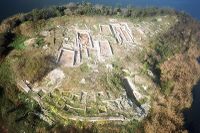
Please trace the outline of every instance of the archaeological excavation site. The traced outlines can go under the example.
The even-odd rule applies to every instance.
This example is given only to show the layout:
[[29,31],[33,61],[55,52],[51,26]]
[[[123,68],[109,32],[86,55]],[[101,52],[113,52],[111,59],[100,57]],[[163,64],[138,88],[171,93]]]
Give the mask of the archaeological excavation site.
[[[69,3],[64,5],[58,0],[51,0],[56,5],[48,7],[50,1],[46,0],[42,0],[38,8],[31,11],[17,14],[9,17],[3,21],[0,15],[0,133],[177,133],[200,133],[200,102],[199,98],[200,94],[200,25],[199,21],[193,18],[186,13],[174,9],[153,7],[117,6],[119,1],[110,0],[94,1],[91,3],[100,3],[105,2],[105,5],[87,3],[88,0],[78,3]],[[21,3],[23,8],[27,9],[28,5],[24,6],[25,1],[16,2]],[[44,8],[40,7],[44,1],[49,1]],[[125,5],[129,1],[121,1]],[[62,0],[66,4],[68,0]],[[113,1],[111,7],[109,2]],[[35,8],[32,4],[30,8]],[[31,0],[26,1],[30,4]],[[41,1],[36,2],[33,0],[34,4]],[[11,4],[18,8],[15,4]],[[9,15],[10,12],[5,13]]]
[[[19,32],[31,36],[24,39],[24,46],[23,50],[16,50],[11,52],[8,57],[11,61],[12,67],[15,72],[17,81],[17,87],[22,95],[26,95],[40,107],[41,112],[35,114],[41,119],[50,125],[57,123],[67,124],[70,121],[76,121],[96,123],[100,123],[104,122],[109,123],[127,123],[133,120],[142,121],[148,114],[151,108],[151,91],[154,87],[151,78],[154,78],[154,74],[149,70],[145,68],[140,57],[142,50],[148,45],[149,40],[162,33],[171,27],[171,21],[175,21],[177,17],[165,16],[155,17],[152,23],[152,19],[136,20],[122,18],[106,17],[98,17],[80,16],[68,17],[64,16],[62,17],[50,19],[44,23],[40,22],[42,26],[37,30],[29,32],[25,30]],[[18,28],[25,27],[30,28],[28,23],[24,23]]]

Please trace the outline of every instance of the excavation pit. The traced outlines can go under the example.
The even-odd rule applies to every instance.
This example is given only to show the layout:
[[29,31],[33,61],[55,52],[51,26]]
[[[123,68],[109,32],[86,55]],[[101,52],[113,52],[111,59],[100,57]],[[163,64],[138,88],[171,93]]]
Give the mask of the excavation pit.
[[68,67],[73,67],[74,65],[74,60],[75,52],[72,50],[65,49],[61,49],[60,52],[60,54],[58,58],[58,62],[61,66]]

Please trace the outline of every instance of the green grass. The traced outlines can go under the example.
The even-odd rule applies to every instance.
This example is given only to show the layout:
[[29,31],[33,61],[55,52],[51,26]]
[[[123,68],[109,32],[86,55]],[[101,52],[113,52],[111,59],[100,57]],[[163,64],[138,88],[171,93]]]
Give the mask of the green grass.
[[5,61],[1,63],[0,66],[0,86],[7,87],[11,86],[15,83],[14,80],[14,76],[12,71],[10,67],[10,65],[8,61]]
[[161,92],[166,95],[168,95],[172,92],[173,86],[173,81],[162,81],[161,84]]
[[146,103],[148,100],[146,97],[144,98],[139,100],[139,102],[141,105]]
[[40,47],[44,46],[44,38],[40,37],[39,36],[36,40],[36,43],[38,47]]
[[93,115],[98,114],[98,108],[93,106],[94,107],[88,108],[86,110],[87,116],[95,116]]
[[80,67],[81,72],[87,72],[85,73],[89,72],[90,69],[89,68],[87,64],[88,63],[83,63]]
[[113,74],[109,77],[109,81],[110,87],[117,88],[115,89],[120,90],[122,88],[122,84],[121,75],[120,75],[116,73],[114,74]]
[[111,91],[114,96],[117,97],[121,95],[123,86],[122,75],[118,73],[110,73],[106,74],[107,73],[103,74],[100,78],[100,84],[101,84],[104,86],[102,87],[109,91]]
[[143,67],[141,69],[141,74],[147,75],[149,69],[149,65],[146,61],[143,65]]
[[13,42],[10,44],[14,49],[21,50],[25,49],[24,41],[28,38],[24,36],[16,36]]
[[33,94],[26,95],[28,94],[20,93],[18,93],[18,98],[20,102],[21,100],[22,104],[23,102],[27,110],[32,111],[36,109],[34,108],[37,108],[39,106],[38,103],[28,96]]
[[142,131],[141,127],[141,123],[136,120],[133,120],[131,121],[125,125],[123,126],[121,126],[121,133],[132,133],[136,132],[137,129],[141,129],[139,130]]

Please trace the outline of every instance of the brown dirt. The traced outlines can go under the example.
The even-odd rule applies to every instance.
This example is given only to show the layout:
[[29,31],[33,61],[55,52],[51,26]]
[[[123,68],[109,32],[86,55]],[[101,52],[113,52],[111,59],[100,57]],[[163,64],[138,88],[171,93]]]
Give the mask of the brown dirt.
[[87,47],[89,44],[89,39],[87,34],[80,34],[79,37],[80,40],[83,46],[83,47]]
[[102,34],[107,35],[111,35],[111,33],[108,25],[106,26],[101,26]]

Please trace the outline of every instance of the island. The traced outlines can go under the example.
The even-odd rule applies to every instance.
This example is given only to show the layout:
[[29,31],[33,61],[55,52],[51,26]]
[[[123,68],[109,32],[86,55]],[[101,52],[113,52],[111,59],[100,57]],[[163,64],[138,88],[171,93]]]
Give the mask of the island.
[[70,3],[62,6],[57,6],[41,9],[35,9],[30,12],[22,14],[18,14],[4,20],[0,26],[0,83],[1,125],[0,129],[5,132],[163,132],[185,132],[194,128],[190,124],[192,120],[191,113],[191,109],[193,99],[192,90],[197,83],[200,77],[200,23],[192,18],[188,15],[171,9],[126,7],[128,8],[110,7],[85,3],[78,4]]

